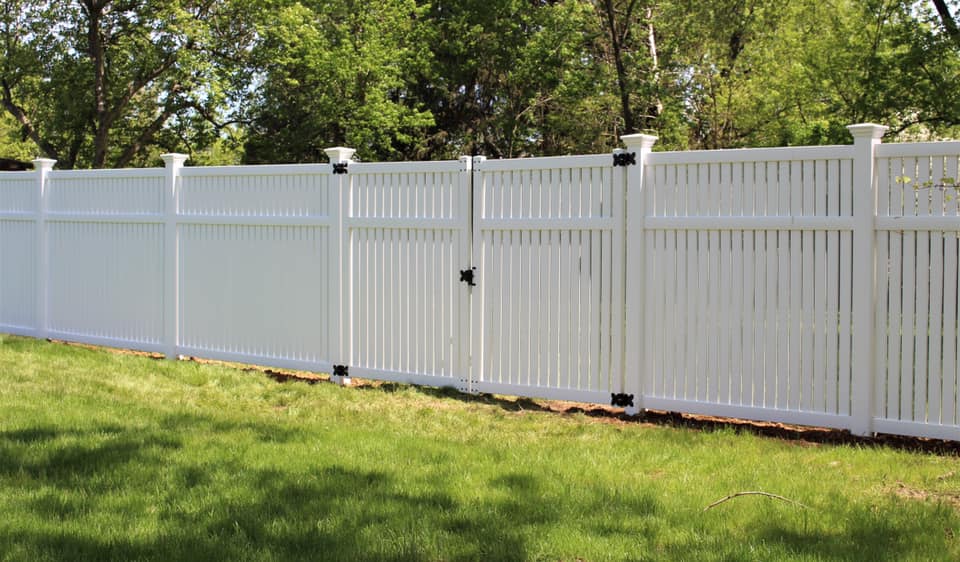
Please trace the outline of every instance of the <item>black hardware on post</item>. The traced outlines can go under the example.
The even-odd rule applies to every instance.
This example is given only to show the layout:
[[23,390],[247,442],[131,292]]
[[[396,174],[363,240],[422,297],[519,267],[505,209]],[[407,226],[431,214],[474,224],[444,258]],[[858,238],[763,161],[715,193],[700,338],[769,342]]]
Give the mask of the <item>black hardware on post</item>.
[[618,393],[611,393],[611,405],[617,407],[634,407],[634,394]]
[[333,375],[343,377],[349,377],[348,370],[348,366],[344,365],[333,365]]
[[339,163],[335,163],[331,166],[333,166],[333,174],[348,174],[348,162],[341,162]]
[[460,271],[460,281],[466,283],[470,286],[476,286],[475,279],[474,277],[476,268],[472,266],[471,268]]
[[613,167],[621,166],[636,165],[636,153],[634,152],[627,153],[627,152],[613,154]]

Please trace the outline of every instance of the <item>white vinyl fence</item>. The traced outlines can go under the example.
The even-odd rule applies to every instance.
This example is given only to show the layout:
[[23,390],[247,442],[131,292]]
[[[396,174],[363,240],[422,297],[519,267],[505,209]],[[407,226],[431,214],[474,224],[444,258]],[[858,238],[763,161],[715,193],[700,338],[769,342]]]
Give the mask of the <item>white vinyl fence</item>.
[[478,157],[427,163],[356,163],[349,149],[330,149],[331,164],[185,168],[183,155],[167,155],[165,170],[53,171],[53,161],[37,160],[37,171],[0,174],[0,331],[208,358],[489,392],[843,428],[859,434],[883,432],[960,440],[960,294],[960,209],[949,179],[959,177],[960,143],[880,144],[881,126],[855,125],[851,146],[652,153],[653,136],[624,136],[627,149],[604,155],[500,160]]

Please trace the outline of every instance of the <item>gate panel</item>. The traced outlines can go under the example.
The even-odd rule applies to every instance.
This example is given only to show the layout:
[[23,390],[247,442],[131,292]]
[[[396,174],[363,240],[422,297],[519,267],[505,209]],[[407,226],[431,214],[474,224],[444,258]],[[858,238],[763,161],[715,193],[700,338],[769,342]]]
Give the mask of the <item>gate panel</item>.
[[460,271],[470,266],[469,200],[470,188],[469,159],[434,163],[350,164],[346,187],[344,234],[348,250],[345,267],[349,275],[346,290],[349,305],[347,357],[351,375],[403,382],[464,388],[468,368],[469,322],[469,289],[460,282]]
[[475,161],[474,184],[474,256],[479,275],[473,319],[476,349],[473,356],[472,389],[480,391],[608,403],[612,393],[622,391],[623,254],[623,172],[613,168],[611,154],[594,156],[487,161]]

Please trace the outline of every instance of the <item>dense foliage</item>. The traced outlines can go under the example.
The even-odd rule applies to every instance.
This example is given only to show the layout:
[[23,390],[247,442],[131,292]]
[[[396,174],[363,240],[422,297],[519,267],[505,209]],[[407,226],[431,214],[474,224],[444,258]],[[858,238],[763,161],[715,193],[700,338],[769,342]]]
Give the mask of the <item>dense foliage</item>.
[[846,124],[870,121],[886,124],[901,138],[955,137],[960,125],[960,33],[955,17],[960,10],[956,1],[855,0],[719,0],[708,2],[685,0],[181,0],[154,3],[145,0],[7,0],[0,9],[0,156],[39,154],[58,159],[62,168],[153,165],[164,151],[189,152],[198,163],[321,161],[325,146],[355,146],[361,159],[435,159],[467,154],[507,157],[605,151],[617,145],[619,135],[643,131],[660,136],[659,147],[676,149],[848,142]]

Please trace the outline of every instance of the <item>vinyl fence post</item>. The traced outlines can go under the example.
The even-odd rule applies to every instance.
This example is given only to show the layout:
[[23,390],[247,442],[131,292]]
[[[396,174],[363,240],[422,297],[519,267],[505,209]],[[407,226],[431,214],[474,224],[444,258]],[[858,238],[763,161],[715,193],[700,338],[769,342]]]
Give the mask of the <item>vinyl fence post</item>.
[[178,350],[179,340],[179,244],[177,219],[179,198],[179,173],[189,155],[175,153],[161,154],[166,170],[164,189],[165,198],[164,257],[164,340],[164,355],[169,360],[177,360],[179,356]]
[[487,328],[484,324],[483,310],[485,285],[485,268],[482,259],[484,243],[480,228],[483,212],[482,202],[485,194],[484,175],[484,164],[488,158],[484,156],[472,156],[470,199],[470,213],[471,251],[472,264],[478,267],[476,282],[478,287],[470,289],[470,341],[465,344],[469,347],[470,358],[467,391],[473,393],[473,383],[483,381],[486,367],[483,346]]
[[626,200],[625,298],[624,393],[634,395],[634,405],[626,409],[627,414],[634,415],[644,408],[644,378],[647,374],[641,367],[646,351],[644,347],[645,330],[657,328],[644,325],[646,288],[644,283],[645,247],[645,223],[647,194],[644,188],[644,180],[647,157],[658,137],[644,134],[631,134],[620,137],[628,152],[634,152],[636,165],[627,167],[625,192]]
[[876,241],[875,222],[877,195],[875,171],[875,148],[888,127],[869,123],[847,126],[854,139],[853,186],[853,246],[852,353],[851,410],[850,431],[857,435],[869,435],[873,433],[873,419],[875,411],[875,392],[876,362],[874,348],[876,341],[875,307],[877,298],[876,277]]
[[36,337],[40,339],[47,339],[49,330],[48,317],[49,257],[46,220],[48,194],[47,190],[48,175],[57,161],[53,159],[39,158],[32,161],[37,174],[36,205],[36,234],[35,238],[37,258],[36,263]]
[[351,316],[352,288],[352,268],[350,250],[350,238],[345,222],[350,213],[351,182],[349,178],[349,165],[356,149],[341,147],[324,149],[332,167],[330,186],[331,195],[329,203],[333,213],[332,220],[332,238],[334,242],[332,266],[335,289],[331,306],[331,316],[335,324],[332,328],[333,339],[331,343],[332,355],[331,382],[343,385],[349,385],[351,381],[349,374],[349,360],[352,355],[352,320]]

